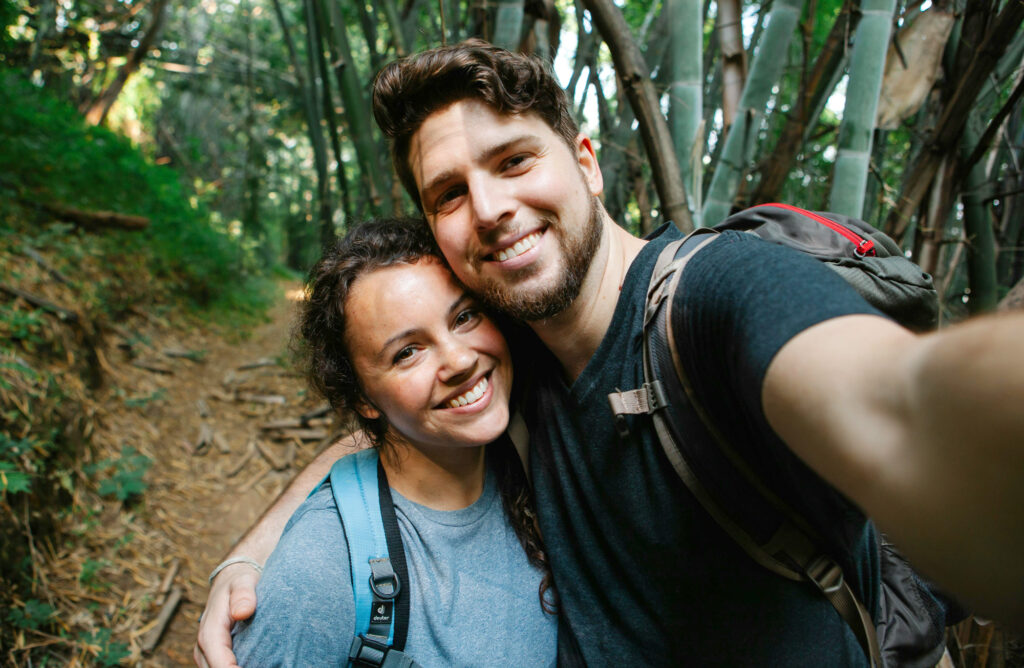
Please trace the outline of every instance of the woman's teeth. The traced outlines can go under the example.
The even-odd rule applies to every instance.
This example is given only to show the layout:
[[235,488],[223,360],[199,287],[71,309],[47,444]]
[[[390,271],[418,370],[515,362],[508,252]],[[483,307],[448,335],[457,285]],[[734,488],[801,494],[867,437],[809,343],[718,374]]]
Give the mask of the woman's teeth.
[[488,386],[488,381],[487,377],[483,377],[475,386],[465,393],[453,399],[448,402],[450,408],[455,408],[468,405],[475,402],[481,398]]
[[495,256],[498,261],[505,261],[518,256],[535,246],[541,235],[540,232],[534,232],[515,243],[514,245],[506,249],[496,252]]

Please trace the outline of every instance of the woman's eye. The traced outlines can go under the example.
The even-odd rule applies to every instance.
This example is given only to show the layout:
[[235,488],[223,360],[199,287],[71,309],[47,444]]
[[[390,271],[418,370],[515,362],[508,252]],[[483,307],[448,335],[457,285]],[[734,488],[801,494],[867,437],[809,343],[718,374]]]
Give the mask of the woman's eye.
[[480,316],[479,310],[475,308],[468,308],[458,313],[455,319],[455,327],[463,326],[476,321]]
[[396,353],[393,359],[393,363],[397,364],[406,361],[412,357],[415,353],[415,348],[412,346],[406,346],[400,350]]

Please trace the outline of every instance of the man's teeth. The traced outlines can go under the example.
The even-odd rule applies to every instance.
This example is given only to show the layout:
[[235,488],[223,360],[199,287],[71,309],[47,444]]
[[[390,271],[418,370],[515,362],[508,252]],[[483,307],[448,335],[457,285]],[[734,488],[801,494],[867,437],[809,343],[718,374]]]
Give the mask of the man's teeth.
[[481,398],[488,386],[488,379],[484,376],[475,386],[465,393],[449,401],[449,407],[454,408],[467,405],[475,402]]
[[504,261],[511,259],[520,255],[531,248],[535,246],[541,235],[540,232],[535,232],[519,240],[511,247],[495,252],[495,258],[499,261]]

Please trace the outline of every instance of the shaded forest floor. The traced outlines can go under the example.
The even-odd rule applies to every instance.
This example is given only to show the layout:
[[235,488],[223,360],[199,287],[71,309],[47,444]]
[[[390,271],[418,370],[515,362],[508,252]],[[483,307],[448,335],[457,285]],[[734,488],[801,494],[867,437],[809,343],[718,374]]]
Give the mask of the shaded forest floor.
[[[175,323],[139,310],[138,317],[112,326],[100,355],[106,381],[99,391],[82,392],[72,373],[66,373],[68,395],[77,395],[75,422],[83,436],[83,461],[67,488],[72,498],[65,516],[54,519],[59,528],[49,536],[29,537],[35,590],[31,595],[52,608],[56,624],[43,629],[26,624],[3,654],[6,665],[19,665],[48,645],[60,665],[190,666],[198,619],[207,597],[207,575],[298,470],[332,439],[330,421],[306,395],[305,382],[291,367],[287,346],[295,304],[286,295],[300,286],[281,281],[266,322],[245,333],[199,322]],[[24,514],[26,527],[30,508],[11,497],[11,509]]]

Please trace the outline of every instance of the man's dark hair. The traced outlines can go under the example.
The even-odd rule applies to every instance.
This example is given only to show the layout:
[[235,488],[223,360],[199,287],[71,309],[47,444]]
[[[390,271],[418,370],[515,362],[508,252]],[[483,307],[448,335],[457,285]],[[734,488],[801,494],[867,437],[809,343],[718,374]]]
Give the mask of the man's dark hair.
[[422,205],[408,161],[409,148],[412,137],[427,117],[457,101],[469,98],[480,100],[502,114],[536,113],[572,148],[579,131],[570,111],[566,95],[545,64],[537,58],[505,50],[478,39],[471,39],[455,45],[440,47],[397,60],[384,67],[376,77],[373,89],[373,109],[376,120],[383,133],[391,139],[392,157],[397,174],[417,206]]

